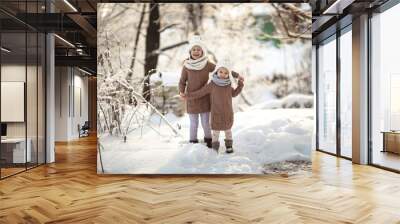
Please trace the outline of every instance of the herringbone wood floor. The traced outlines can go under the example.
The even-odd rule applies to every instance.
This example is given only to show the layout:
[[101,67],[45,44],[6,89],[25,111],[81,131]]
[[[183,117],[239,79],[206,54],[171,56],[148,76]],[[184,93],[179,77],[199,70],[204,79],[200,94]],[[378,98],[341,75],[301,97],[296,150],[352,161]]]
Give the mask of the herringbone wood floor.
[[243,175],[229,176],[100,176],[96,174],[96,140],[92,137],[68,144],[57,144],[56,164],[43,166],[4,180],[0,182],[0,223],[174,223],[333,223],[400,223],[400,175],[371,167],[354,165],[349,161],[316,152],[313,156],[313,172],[286,177],[280,176],[249,176]]

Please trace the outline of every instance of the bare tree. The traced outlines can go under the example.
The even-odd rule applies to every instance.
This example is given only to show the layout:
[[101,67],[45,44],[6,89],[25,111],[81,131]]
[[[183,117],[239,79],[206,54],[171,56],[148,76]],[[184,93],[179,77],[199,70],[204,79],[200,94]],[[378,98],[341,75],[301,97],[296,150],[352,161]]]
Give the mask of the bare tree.
[[143,97],[149,102],[151,98],[150,85],[150,75],[152,75],[148,72],[157,67],[158,59],[158,54],[150,54],[158,49],[159,49],[160,43],[160,32],[159,34],[160,26],[160,14],[159,7],[158,3],[150,3],[149,23],[147,29],[146,35],[145,50],[145,60],[144,69],[145,73],[143,91]]
[[130,69],[128,72],[127,76],[128,82],[130,82],[132,78],[136,57],[138,46],[142,26],[145,14],[146,6],[146,4],[143,4],[139,22],[136,29],[135,41],[133,51],[133,55],[131,60]]

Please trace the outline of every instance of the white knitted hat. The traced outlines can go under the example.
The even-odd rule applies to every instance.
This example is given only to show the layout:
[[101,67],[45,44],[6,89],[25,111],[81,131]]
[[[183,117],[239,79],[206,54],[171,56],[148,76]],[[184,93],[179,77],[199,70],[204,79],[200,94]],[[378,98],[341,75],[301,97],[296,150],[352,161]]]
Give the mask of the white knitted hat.
[[210,79],[211,79],[213,74],[217,72],[218,69],[222,67],[227,69],[229,73],[229,78],[231,81],[231,83],[234,83],[234,77],[233,79],[231,67],[232,66],[230,60],[228,59],[222,59],[224,60],[219,60],[216,65],[214,70],[210,73]]
[[218,69],[222,67],[226,68],[229,72],[230,76],[231,74],[231,63],[228,59],[225,59],[218,61],[213,72],[212,73],[218,72],[217,71]]
[[190,57],[190,53],[191,49],[195,46],[198,46],[202,48],[203,52],[203,56],[204,54],[206,57],[207,51],[207,50],[204,43],[202,41],[200,36],[198,35],[194,35],[189,41],[189,43],[187,51],[189,54]]

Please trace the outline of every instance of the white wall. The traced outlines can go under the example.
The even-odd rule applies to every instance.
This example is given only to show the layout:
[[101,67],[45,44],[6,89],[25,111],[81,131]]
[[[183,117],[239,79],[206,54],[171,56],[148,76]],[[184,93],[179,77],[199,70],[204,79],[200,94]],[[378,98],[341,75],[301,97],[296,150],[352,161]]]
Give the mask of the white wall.
[[[4,65],[4,63],[1,67],[1,81],[18,81],[25,82],[25,79],[26,69],[25,65],[12,64],[8,64]],[[7,137],[25,137],[25,126],[26,126],[25,122],[8,122],[7,125]],[[1,108],[1,110],[5,110],[8,108]]]
[[[75,72],[74,78],[74,82],[73,84],[74,88],[71,88],[75,91],[72,93],[76,95],[72,96],[71,96],[74,102],[71,102],[71,105],[73,105],[73,108],[71,108],[72,113],[71,126],[72,128],[70,134],[73,138],[77,138],[79,137],[78,128],[78,124],[82,126],[86,120],[87,122],[88,120],[88,78],[86,77],[81,76],[82,72],[77,74],[75,69],[74,74]],[[79,104],[79,100],[81,101]],[[81,111],[78,110],[81,109]]]
[[[26,114],[26,121],[24,117],[21,122],[5,122],[7,125],[7,137],[12,138],[24,138],[25,134],[29,140],[30,146],[32,153],[32,161],[35,162],[37,158],[39,163],[44,163],[45,155],[45,123],[44,106],[45,106],[44,74],[41,66],[36,67],[36,66],[14,63],[11,64],[2,64],[1,69],[1,82],[24,82],[26,86],[26,101],[22,102],[23,106],[18,109],[10,107],[4,106],[1,109],[3,113],[18,113],[11,110],[22,110],[20,113]],[[20,90],[20,94],[24,94],[24,90]],[[2,95],[2,98],[7,97],[7,95]]]
[[[26,82],[25,78],[26,76],[26,72],[27,70],[29,75],[34,73],[36,76],[36,67],[17,64],[3,64],[1,67],[1,82]],[[26,122],[7,122],[7,137],[25,137],[25,130]],[[27,88],[28,92],[27,93],[27,106],[36,107],[36,89]],[[32,113],[28,113],[27,118],[29,123],[28,126],[28,138],[30,133],[29,130],[33,129],[36,130],[36,123],[37,115]],[[36,85],[36,81],[29,80],[29,85]],[[1,110],[6,110],[9,108],[1,108]],[[30,105],[33,101],[34,105]],[[27,112],[31,112],[32,108]],[[34,120],[34,124],[31,123]]]
[[69,72],[69,68],[65,67],[56,67],[55,70],[55,141],[68,141],[68,132],[69,124],[68,126],[69,112],[69,97],[68,95],[69,91],[70,77]]
[[[55,124],[56,128],[55,137],[55,141],[67,141],[79,138],[78,128],[78,124],[83,125],[88,119],[88,78],[77,69],[69,67],[56,67],[56,80],[55,87],[56,85],[55,98]],[[81,113],[79,110],[79,105],[81,105]]]

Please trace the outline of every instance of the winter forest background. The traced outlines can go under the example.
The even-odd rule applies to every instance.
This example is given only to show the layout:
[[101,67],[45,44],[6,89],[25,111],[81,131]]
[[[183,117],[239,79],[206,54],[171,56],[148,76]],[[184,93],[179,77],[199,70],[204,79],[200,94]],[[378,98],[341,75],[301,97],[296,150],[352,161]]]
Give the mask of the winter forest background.
[[[255,173],[292,172],[306,169],[309,165],[313,127],[313,98],[311,84],[311,9],[308,4],[234,3],[204,4],[200,3],[182,4],[160,3],[98,3],[98,132],[99,138],[98,173],[158,174],[163,173]],[[187,144],[189,120],[185,111],[185,102],[178,97],[178,84],[183,61],[187,56],[187,41],[195,34],[199,34],[208,49],[209,59],[214,63],[223,58],[229,58],[235,70],[245,78],[245,86],[241,94],[233,100],[235,115],[233,134],[235,154],[231,155],[213,152],[203,144]],[[199,138],[202,139],[202,130],[199,124]]]

